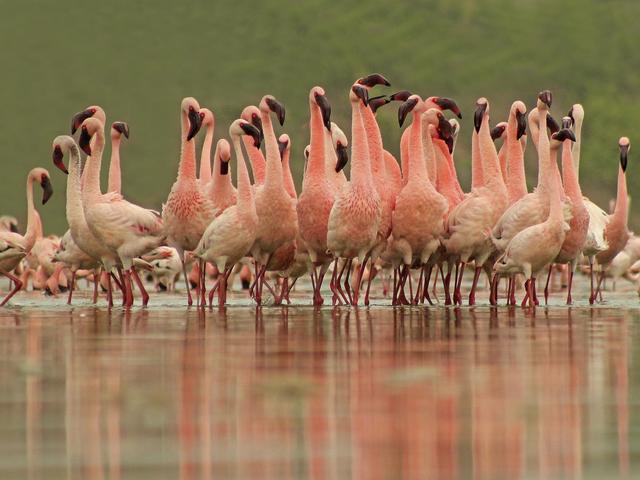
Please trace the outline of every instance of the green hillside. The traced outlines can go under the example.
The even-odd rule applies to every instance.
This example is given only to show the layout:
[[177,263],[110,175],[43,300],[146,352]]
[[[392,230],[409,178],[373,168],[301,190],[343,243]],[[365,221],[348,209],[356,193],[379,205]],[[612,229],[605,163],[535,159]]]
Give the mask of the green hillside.
[[[1,212],[25,217],[24,182],[29,167],[44,166],[52,171],[55,196],[43,210],[46,231],[64,231],[65,177],[51,165],[50,143],[57,134],[68,133],[70,115],[92,103],[105,107],[109,121],[124,120],[131,125],[131,139],[122,146],[125,196],[148,207],[160,208],[177,173],[179,138],[179,106],[181,98],[190,94],[216,113],[218,139],[245,105],[257,102],[264,93],[272,93],[287,105],[286,131],[292,136],[297,179],[302,169],[302,150],[308,142],[308,91],[315,83],[324,86],[334,109],[334,120],[349,131],[348,89],[355,78],[378,70],[390,80],[394,89],[409,89],[424,95],[443,95],[455,98],[463,110],[463,128],[456,158],[459,174],[466,187],[469,179],[469,144],[475,98],[486,95],[491,101],[492,123],[505,119],[511,100],[522,99],[531,107],[539,90],[549,87],[554,93],[553,115],[560,118],[574,102],[582,102],[586,112],[581,176],[584,192],[604,207],[615,192],[618,137],[624,134],[639,142],[640,96],[639,3],[535,0],[350,2],[162,1],[55,2],[25,0],[5,5],[0,24],[2,56],[0,148],[4,181],[0,192]],[[400,133],[394,106],[379,114],[386,147],[397,154]],[[640,183],[636,158],[632,149],[629,168],[630,194],[634,195]],[[531,148],[528,152],[530,187],[537,174]],[[632,214],[634,226],[640,225],[640,216]]]

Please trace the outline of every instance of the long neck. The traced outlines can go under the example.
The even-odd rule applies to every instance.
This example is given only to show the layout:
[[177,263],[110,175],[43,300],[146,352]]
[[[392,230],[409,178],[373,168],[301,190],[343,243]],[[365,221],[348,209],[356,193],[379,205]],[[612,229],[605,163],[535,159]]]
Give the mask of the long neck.
[[266,171],[266,162],[261,150],[255,147],[253,137],[242,136],[242,141],[248,154],[251,165],[254,181],[256,185],[260,185],[264,184]]
[[196,164],[195,139],[187,140],[189,128],[189,123],[187,115],[185,112],[181,112],[181,151],[178,175],[178,180],[185,181],[191,181],[195,182],[196,178]]
[[506,140],[502,145],[498,153],[499,160],[501,172],[503,179],[503,181],[507,182],[508,175],[507,174],[507,145]]
[[73,144],[69,150],[70,157],[69,168],[69,173],[67,179],[67,194],[66,212],[67,220],[71,229],[75,231],[85,223],[83,206],[82,201],[81,178],[80,174],[81,168],[81,157],[77,145]]
[[440,140],[435,140],[435,147],[436,161],[438,170],[437,175],[437,189],[439,192],[448,191],[457,198],[459,198],[462,191],[455,175],[455,170],[452,172],[450,163],[447,157],[448,156],[448,148],[444,141]]
[[423,147],[423,156],[426,166],[428,176],[434,186],[437,181],[437,168],[435,159],[435,155],[433,152],[433,143],[430,130],[427,122],[423,117],[421,121],[422,121]]
[[100,179],[102,155],[104,148],[104,133],[102,129],[98,129],[94,135],[92,141],[91,150],[92,154],[87,159],[85,169],[84,190],[83,190],[88,197],[93,197],[101,194]]
[[325,167],[327,148],[327,135],[325,135],[320,108],[315,103],[310,103],[310,146],[307,170],[304,182],[322,182],[325,177]]
[[478,188],[484,186],[482,159],[480,155],[479,144],[478,139],[478,135],[474,127],[472,134],[472,147],[471,152],[472,160],[472,189]]
[[544,192],[550,192],[554,179],[554,168],[553,168],[549,142],[546,125],[546,117],[547,113],[545,109],[542,115],[538,115],[537,121],[530,124],[533,140],[538,152],[538,189]]
[[402,133],[400,146],[401,152],[401,171],[402,175],[403,185],[406,185],[409,177],[409,154],[410,132],[410,127],[407,127]]
[[372,176],[379,180],[375,184],[379,192],[383,192],[384,182],[386,175],[386,169],[384,161],[384,150],[381,133],[374,113],[370,108],[359,103],[361,116],[366,134],[371,165]]
[[200,161],[199,178],[202,183],[206,183],[210,181],[212,176],[211,163],[211,152],[212,144],[214,133],[214,126],[213,122],[207,126],[205,138],[203,143]]
[[112,136],[112,144],[110,164],[109,168],[108,187],[108,192],[114,192],[121,193],[121,175],[120,152],[120,146],[121,140],[119,136]]
[[237,202],[238,210],[243,214],[251,211],[255,211],[254,199],[247,168],[238,135],[233,135],[232,140],[237,161],[238,193],[238,198]]
[[285,189],[292,199],[297,199],[297,193],[289,162],[290,158],[290,152],[288,151],[284,153],[282,162],[284,181],[284,185]]
[[261,118],[264,131],[266,156],[266,165],[265,186],[282,186],[283,180],[282,168],[277,140],[274,131],[271,116],[268,112],[261,111]]
[[562,171],[563,185],[566,196],[570,198],[574,202],[582,202],[582,193],[577,174],[573,160],[571,140],[564,140],[562,148]]
[[574,129],[574,133],[576,140],[573,145],[572,149],[573,157],[573,161],[577,177],[579,178],[580,155],[581,153],[581,132],[582,128],[583,120],[582,118],[578,118],[575,122]]
[[485,113],[478,136],[478,147],[482,163],[482,177],[485,185],[500,185],[504,186],[500,169],[499,161],[495,146],[490,134],[489,121],[489,115]]
[[511,113],[509,117],[507,129],[506,148],[508,180],[506,179],[510,200],[520,198],[527,193],[526,175],[524,165],[524,152],[522,143],[517,137],[517,120],[515,114]]
[[421,133],[424,128],[428,129],[428,123],[426,126],[421,122],[419,113],[412,113],[413,121],[410,127],[408,167],[411,173],[406,184],[408,185],[415,182],[421,184],[430,183],[424,157],[425,151],[424,143],[429,135],[426,136]]
[[628,222],[628,196],[625,172],[619,166],[618,174],[616,203],[615,206],[610,223],[626,226]]
[[233,189],[231,171],[228,171],[226,175],[222,175],[220,172],[222,159],[221,161],[218,150],[217,149],[214,155],[214,160],[211,180],[209,184],[210,198],[227,198]]
[[33,195],[33,178],[29,175],[26,185],[27,211],[27,227],[24,238],[26,250],[29,251],[35,242],[38,231],[39,218],[34,206]]
[[352,185],[373,189],[373,183],[371,170],[368,158],[368,148],[366,134],[361,117],[358,102],[352,102],[352,152],[351,175],[351,181]]

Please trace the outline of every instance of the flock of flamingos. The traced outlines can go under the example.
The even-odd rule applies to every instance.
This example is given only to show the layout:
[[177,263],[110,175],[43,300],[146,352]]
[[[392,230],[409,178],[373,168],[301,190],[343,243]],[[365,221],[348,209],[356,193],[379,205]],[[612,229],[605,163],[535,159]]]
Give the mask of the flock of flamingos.
[[[628,202],[625,173],[630,143],[627,137],[620,137],[617,198],[610,214],[583,196],[579,183],[580,139],[584,110],[576,103],[559,124],[551,116],[552,92],[542,91],[529,114],[522,100],[512,103],[507,121],[490,128],[488,99],[478,98],[472,122],[472,190],[465,194],[458,181],[454,157],[459,120],[445,118],[446,110],[461,119],[461,112],[454,100],[442,97],[423,98],[408,91],[372,97],[371,89],[391,85],[380,73],[358,79],[347,91],[352,112],[350,155],[346,136],[331,119],[331,105],[322,87],[309,90],[310,132],[302,189],[298,196],[289,166],[290,138],[284,133],[277,138],[273,120],[284,126],[286,108],[270,94],[263,97],[258,106],[247,106],[229,128],[229,138],[217,141],[212,166],[211,155],[215,123],[213,113],[189,96],[181,102],[181,149],[178,174],[160,214],[127,201],[121,193],[120,142],[130,129],[123,121],[111,124],[111,160],[107,193],[101,191],[100,176],[105,140],[106,113],[98,106],[91,106],[73,116],[71,134],[79,133],[77,144],[72,136],[62,135],[52,140],[53,164],[67,175],[66,212],[69,228],[62,238],[45,237],[33,197],[33,182],[41,184],[44,204],[52,194],[50,175],[44,168],[31,169],[27,181],[28,222],[25,235],[19,235],[15,219],[3,217],[0,239],[0,272],[11,280],[12,289],[0,305],[5,305],[29,280],[55,293],[68,288],[68,302],[81,275],[94,280],[94,303],[100,290],[106,291],[108,306],[114,306],[114,291],[121,291],[123,307],[134,305],[134,283],[145,306],[149,298],[142,276],[152,275],[157,288],[171,288],[180,274],[184,277],[188,302],[211,306],[216,295],[223,306],[237,273],[258,306],[265,301],[265,286],[277,304],[287,301],[297,278],[310,274],[313,305],[322,305],[326,274],[333,305],[368,303],[373,278],[381,277],[394,305],[432,303],[436,281],[441,278],[445,304],[462,305],[462,285],[465,268],[474,271],[467,303],[474,305],[481,275],[487,273],[489,303],[496,305],[502,292],[508,305],[516,305],[516,292],[522,292],[522,307],[539,304],[535,279],[546,276],[545,301],[553,265],[561,265],[568,275],[567,303],[572,303],[572,276],[584,257],[591,277],[590,304],[602,297],[602,279],[623,254],[631,237],[627,228]],[[399,163],[384,147],[375,111],[395,101],[400,125],[410,121],[401,138]],[[537,187],[529,193],[525,179],[524,152],[527,145],[527,125],[538,159]],[[198,172],[195,137],[204,125],[206,131]],[[233,152],[238,187],[233,186],[230,164]],[[244,146],[252,172],[252,183],[243,152]],[[350,177],[343,172],[350,159]],[[493,142],[503,139],[499,152]]]

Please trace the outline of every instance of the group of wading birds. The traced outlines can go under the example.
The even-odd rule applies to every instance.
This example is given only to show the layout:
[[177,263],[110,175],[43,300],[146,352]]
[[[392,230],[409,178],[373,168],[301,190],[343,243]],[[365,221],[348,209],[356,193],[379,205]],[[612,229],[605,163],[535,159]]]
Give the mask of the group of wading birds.
[[[350,178],[343,171],[349,161],[347,137],[331,119],[331,106],[323,88],[316,86],[309,91],[310,131],[302,189],[298,196],[289,165],[290,139],[285,133],[277,137],[273,120],[284,126],[286,108],[274,97],[266,94],[257,106],[247,106],[228,129],[230,141],[219,139],[210,162],[215,122],[213,113],[190,97],[181,101],[181,149],[178,174],[160,214],[127,201],[121,193],[120,164],[120,136],[129,137],[129,127],[123,121],[111,124],[112,152],[107,193],[101,192],[100,177],[105,140],[105,111],[93,105],[72,116],[72,134],[79,130],[78,142],[66,134],[53,139],[53,164],[67,174],[66,211],[69,229],[61,239],[43,236],[41,222],[33,201],[33,182],[42,185],[44,204],[52,194],[50,175],[43,167],[31,170],[27,183],[28,223],[25,235],[20,235],[11,220],[0,234],[0,272],[13,282],[2,306],[22,288],[29,271],[35,272],[33,282],[55,293],[66,283],[69,304],[79,276],[92,276],[96,303],[101,284],[111,308],[116,288],[122,292],[123,307],[134,305],[134,282],[145,306],[150,298],[138,271],[151,272],[157,286],[172,287],[178,275],[183,274],[189,306],[193,304],[192,287],[199,305],[212,304],[217,293],[219,305],[224,305],[236,270],[258,306],[266,299],[265,286],[277,304],[287,302],[296,279],[310,273],[314,305],[324,304],[322,285],[327,271],[333,305],[358,305],[364,289],[364,304],[369,304],[371,281],[378,275],[393,280],[391,291],[393,305],[432,303],[431,277],[442,279],[445,304],[462,304],[462,285],[465,268],[474,268],[468,303],[474,305],[482,271],[489,276],[489,303],[497,305],[500,279],[506,276],[506,303],[513,306],[524,278],[523,306],[537,305],[536,278],[546,273],[545,301],[548,293],[549,275],[554,264],[566,265],[568,273],[567,303],[572,303],[572,277],[581,259],[587,258],[591,277],[590,304],[601,298],[602,280],[616,255],[623,253],[630,237],[627,227],[628,203],[625,174],[630,143],[627,137],[620,137],[617,195],[613,211],[608,213],[583,196],[578,179],[583,108],[577,103],[559,125],[551,116],[552,92],[542,91],[529,114],[522,100],[512,103],[507,121],[490,128],[488,99],[477,99],[472,136],[472,189],[465,194],[457,178],[454,156],[459,127],[458,120],[445,118],[445,110],[462,119],[459,107],[452,99],[432,96],[425,99],[408,91],[371,97],[372,88],[391,85],[381,74],[374,74],[358,79],[347,92],[351,107]],[[397,101],[399,126],[411,119],[400,140],[400,164],[384,147],[376,116],[378,109]],[[527,126],[538,157],[538,184],[530,193],[525,180],[524,151],[527,145]],[[197,170],[195,137],[204,125],[206,133]],[[235,153],[237,188],[233,186],[228,164]],[[243,147],[249,157],[253,184],[246,166]],[[503,139],[499,152],[493,142]]]

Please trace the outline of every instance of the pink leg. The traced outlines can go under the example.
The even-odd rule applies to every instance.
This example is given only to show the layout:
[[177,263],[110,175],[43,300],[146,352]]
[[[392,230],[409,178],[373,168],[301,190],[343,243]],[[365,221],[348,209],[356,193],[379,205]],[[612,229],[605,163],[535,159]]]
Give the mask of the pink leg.
[[439,267],[441,271],[440,272],[441,276],[443,279],[443,286],[445,294],[445,305],[451,305],[452,302],[450,292],[450,287],[451,275],[452,265],[448,262],[448,270],[446,276],[444,275],[442,270],[442,266]]
[[[433,303],[429,294],[428,288],[433,269],[432,265],[426,267],[425,278],[425,282],[424,284],[426,288],[425,289],[422,296],[421,303],[424,303],[425,298],[429,304],[429,305],[433,305]],[[437,269],[436,271],[436,280],[437,278]]]
[[[417,305],[419,300],[422,295],[423,283],[424,277],[424,273],[426,266],[422,265],[420,269],[419,281],[418,282],[416,290],[416,295],[412,299],[412,303],[413,305]],[[427,283],[425,291],[429,290],[428,289],[428,283]]]
[[593,263],[593,259],[589,257],[590,269],[590,292],[589,303],[592,304],[595,302],[594,285],[594,278]]
[[483,267],[479,266],[476,266],[472,285],[468,301],[469,305],[475,305],[475,293],[477,286],[478,280]]
[[94,282],[93,299],[93,303],[96,304],[98,299],[98,290],[100,279],[100,274],[94,271]]
[[111,277],[109,274],[107,277],[107,297],[108,307],[111,308],[113,307],[113,297],[112,284]]
[[571,268],[571,264],[569,264],[569,269],[568,288],[567,301],[567,305],[571,305],[573,303],[572,298],[571,291],[572,293],[572,285],[573,277],[574,271],[573,273],[573,268]]
[[136,270],[132,266],[131,270],[131,274],[137,286],[140,291],[142,299],[142,303],[143,307],[146,307],[148,303],[149,299],[149,295],[144,286]]
[[4,306],[23,286],[23,282],[19,278],[12,274],[8,272],[0,272],[10,280],[13,282],[13,288],[0,304],[0,307]]
[[545,305],[549,304],[548,303],[549,287],[553,265],[554,264],[550,264],[549,267],[548,274],[546,282],[544,291]]
[[72,270],[72,275],[69,287],[69,292],[67,302],[68,305],[71,305],[73,292],[75,287],[76,270]]

